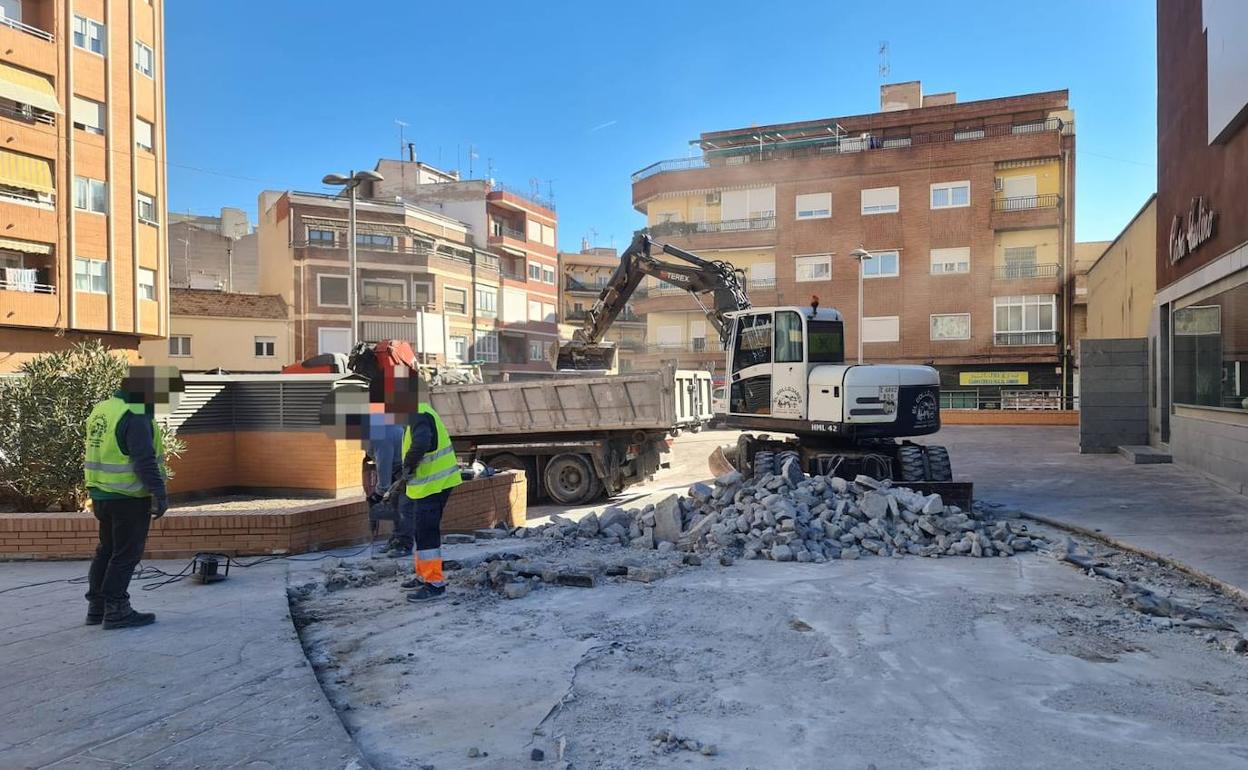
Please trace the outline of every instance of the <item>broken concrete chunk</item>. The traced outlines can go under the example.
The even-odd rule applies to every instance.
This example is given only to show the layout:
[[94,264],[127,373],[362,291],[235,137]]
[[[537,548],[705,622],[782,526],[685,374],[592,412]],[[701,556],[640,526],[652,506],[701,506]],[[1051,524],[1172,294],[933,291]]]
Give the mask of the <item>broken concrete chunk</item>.
[[531,585],[527,582],[511,582],[503,585],[502,589],[504,596],[508,599],[518,599],[528,595],[531,591]]
[[452,533],[442,535],[441,540],[443,544],[469,544],[475,542],[475,538],[472,534]]
[[560,571],[557,576],[557,582],[559,585],[576,587],[593,588],[597,585],[597,576],[591,572],[577,571]]
[[652,582],[659,579],[663,576],[661,571],[656,568],[650,567],[632,566],[627,569],[627,578],[631,580],[648,583]]
[[655,520],[654,527],[654,536],[657,541],[664,541],[674,543],[679,540],[682,529],[682,521],[680,503],[680,498],[675,495],[671,495],[657,504],[654,513]]
[[793,561],[795,557],[793,549],[786,545],[776,545],[771,548],[770,554],[772,559],[776,561]]
[[702,482],[698,482],[689,487],[689,497],[699,502],[708,502],[712,497],[714,491],[710,485]]
[[743,482],[743,476],[740,471],[734,470],[715,478],[716,484],[722,486],[731,486]]

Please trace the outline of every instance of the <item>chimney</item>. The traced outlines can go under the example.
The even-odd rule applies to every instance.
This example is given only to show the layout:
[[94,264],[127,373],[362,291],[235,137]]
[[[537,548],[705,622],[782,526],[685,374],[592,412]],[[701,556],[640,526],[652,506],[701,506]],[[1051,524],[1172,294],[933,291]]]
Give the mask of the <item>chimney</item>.
[[407,142],[408,158],[409,162],[415,162],[415,151],[413,142]]
[[880,107],[882,112],[888,112],[920,108],[924,104],[921,81],[908,81],[910,82],[880,85]]
[[922,106],[927,107],[940,106],[956,104],[956,92],[951,91],[942,93],[926,95],[922,97]]

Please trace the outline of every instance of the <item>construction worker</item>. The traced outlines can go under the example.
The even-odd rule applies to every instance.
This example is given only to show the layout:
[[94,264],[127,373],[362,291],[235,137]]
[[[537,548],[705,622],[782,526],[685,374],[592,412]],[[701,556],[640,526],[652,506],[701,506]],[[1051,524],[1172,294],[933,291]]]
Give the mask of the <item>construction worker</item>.
[[[367,453],[372,458],[377,475],[375,490],[366,498],[370,507],[381,503],[386,492],[402,473],[402,461],[401,448],[405,433],[404,425],[394,423],[393,416],[384,411],[384,404],[370,402],[366,441]],[[387,546],[386,556],[397,557],[411,556],[414,535],[401,519]]]
[[85,426],[85,480],[99,526],[99,542],[88,576],[86,624],[102,624],[105,630],[142,626],[155,622],[155,613],[138,612],[130,605],[128,585],[144,550],[151,520],[163,516],[168,508],[161,430],[154,417],[155,405],[169,402],[170,393],[183,391],[182,379],[173,367],[132,367],[112,397],[94,406]]
[[[445,595],[445,580],[442,567],[440,528],[443,511],[453,488],[461,483],[460,471],[448,431],[437,413],[427,403],[419,403],[415,413],[411,415],[402,443],[403,468],[408,477],[405,503],[412,519],[415,543],[413,578],[401,584],[404,589],[417,589],[407,595],[408,602],[422,602],[437,599]],[[417,387],[418,379],[411,378],[413,390]]]

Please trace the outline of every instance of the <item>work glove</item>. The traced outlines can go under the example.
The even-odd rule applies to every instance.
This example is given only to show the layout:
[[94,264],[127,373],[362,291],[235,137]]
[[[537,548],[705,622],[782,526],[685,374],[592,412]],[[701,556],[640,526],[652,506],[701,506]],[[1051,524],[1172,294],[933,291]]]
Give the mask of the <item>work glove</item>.
[[155,520],[164,516],[168,509],[168,502],[166,496],[154,497],[152,516]]
[[371,506],[377,505],[383,501],[384,497],[383,493],[379,491],[376,491],[367,497],[367,503]]

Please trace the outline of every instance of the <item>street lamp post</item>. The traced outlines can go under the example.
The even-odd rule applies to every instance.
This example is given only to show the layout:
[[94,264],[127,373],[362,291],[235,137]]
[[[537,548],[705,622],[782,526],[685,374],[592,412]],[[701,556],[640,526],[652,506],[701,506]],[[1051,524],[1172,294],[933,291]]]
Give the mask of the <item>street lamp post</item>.
[[864,295],[863,288],[864,280],[865,260],[874,258],[871,254],[860,246],[849,254],[859,263],[858,278],[858,292],[857,315],[858,319],[857,332],[857,364],[863,364],[863,313]]
[[348,226],[348,257],[349,261],[348,292],[348,301],[351,317],[350,343],[353,348],[359,337],[359,310],[357,272],[356,215],[357,188],[364,181],[377,182],[384,180],[381,174],[371,171],[353,172],[348,175],[330,174],[323,177],[323,184],[345,187],[348,194],[349,205]]

